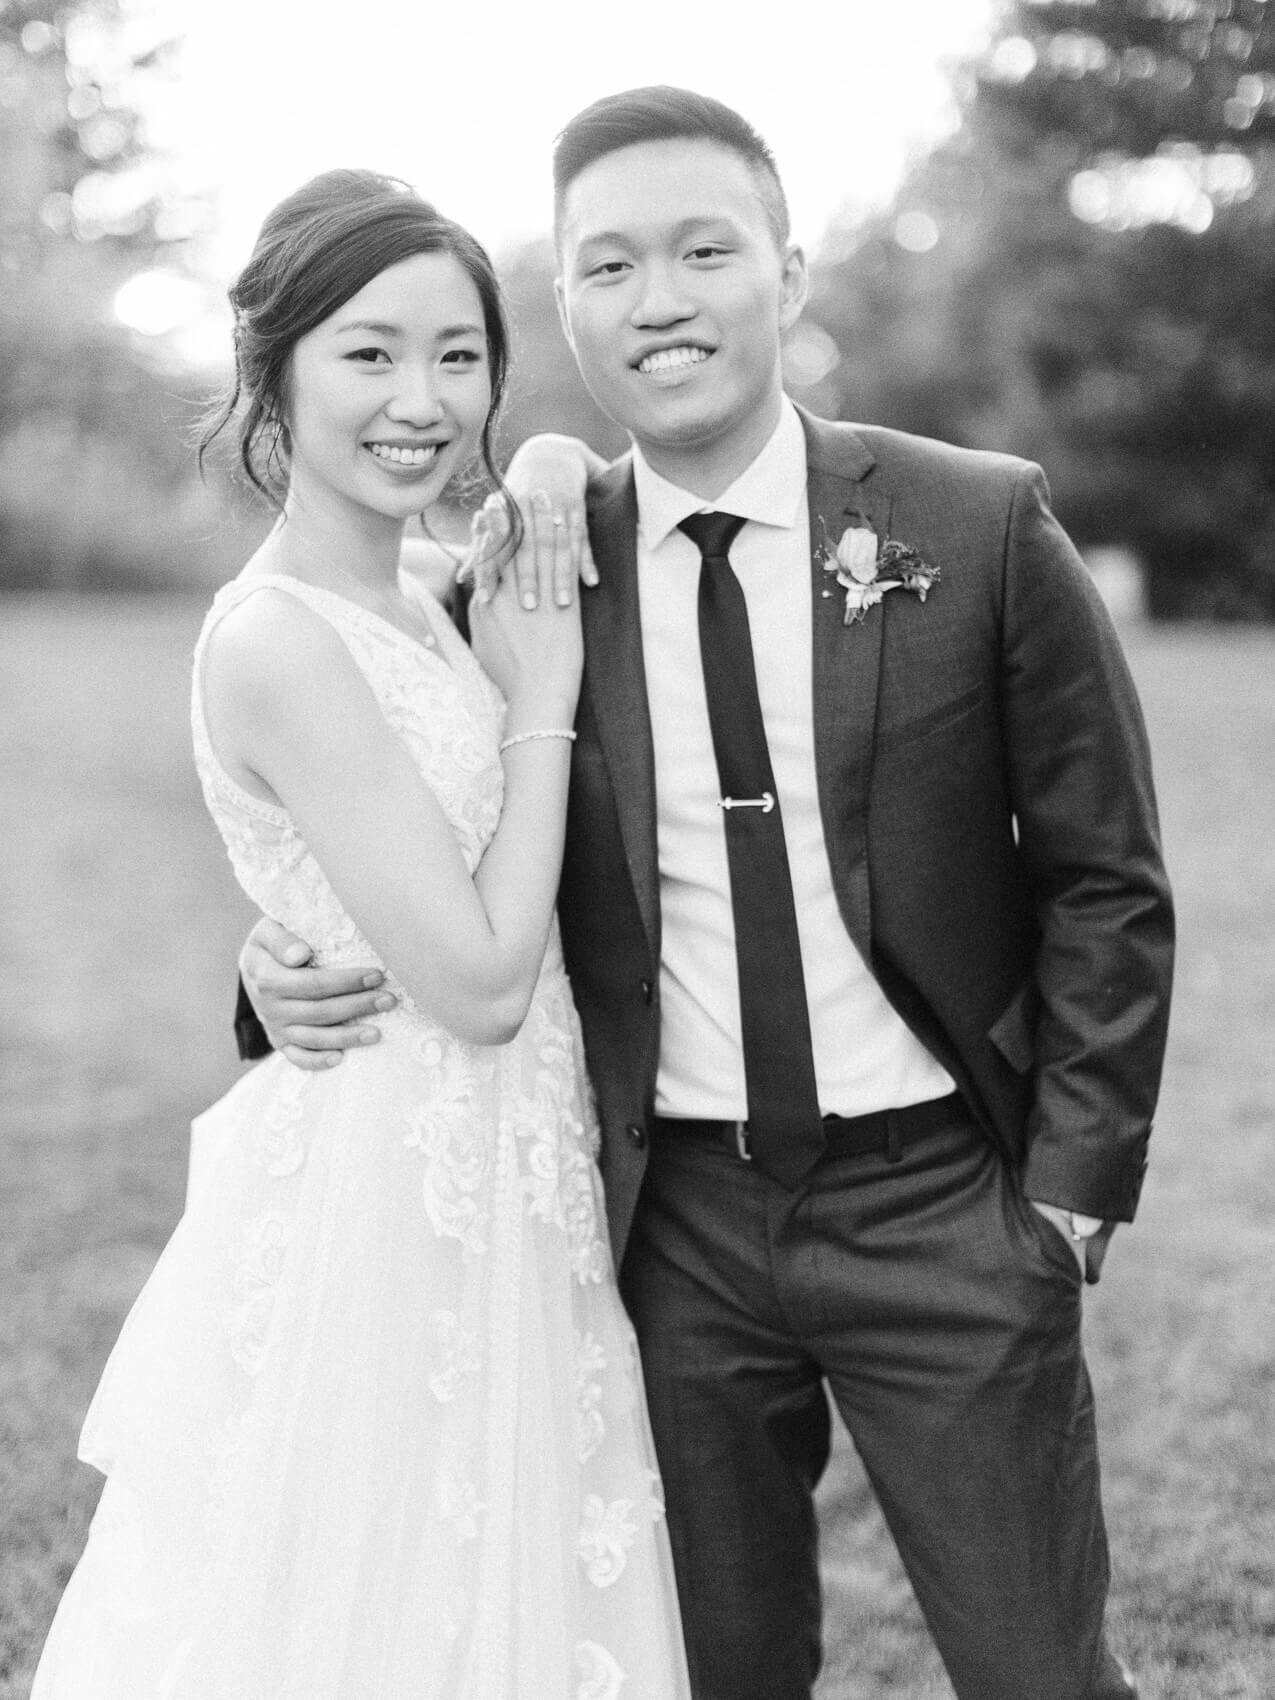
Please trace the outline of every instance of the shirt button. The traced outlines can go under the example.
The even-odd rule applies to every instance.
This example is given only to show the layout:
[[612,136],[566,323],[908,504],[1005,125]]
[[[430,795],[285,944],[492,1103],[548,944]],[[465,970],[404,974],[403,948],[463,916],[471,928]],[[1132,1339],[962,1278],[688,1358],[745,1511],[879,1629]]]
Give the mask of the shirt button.
[[641,993],[647,1005],[652,1004],[654,997],[654,985],[652,981],[648,979],[643,979],[640,983]]
[[627,1137],[635,1149],[643,1149],[646,1144],[646,1134],[644,1128],[637,1124],[630,1123],[626,1128]]

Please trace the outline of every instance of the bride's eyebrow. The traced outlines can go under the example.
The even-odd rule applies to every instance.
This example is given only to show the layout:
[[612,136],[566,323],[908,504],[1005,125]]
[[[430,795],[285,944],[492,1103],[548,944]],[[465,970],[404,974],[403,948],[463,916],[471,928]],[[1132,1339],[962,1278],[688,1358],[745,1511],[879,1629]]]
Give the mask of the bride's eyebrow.
[[[387,322],[360,320],[343,322],[335,328],[335,334],[362,333],[385,337],[402,337],[405,333],[401,326]],[[461,322],[440,329],[435,336],[436,342],[467,335],[485,336],[485,329],[482,325],[471,322]]]
[[360,332],[383,336],[395,336],[403,334],[400,326],[384,322],[361,320],[344,322],[336,327],[336,334],[343,334],[349,332]]

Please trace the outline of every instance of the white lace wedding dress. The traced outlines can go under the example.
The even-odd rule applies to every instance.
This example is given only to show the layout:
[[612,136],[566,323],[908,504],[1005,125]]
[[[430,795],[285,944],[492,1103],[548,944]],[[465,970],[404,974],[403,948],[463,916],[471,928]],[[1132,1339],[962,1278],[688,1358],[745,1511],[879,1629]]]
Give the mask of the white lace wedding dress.
[[[579,1033],[555,931],[525,1026],[512,1044],[488,1049],[461,1042],[406,1000],[382,1022],[384,1039],[330,1071],[307,1074],[272,1056],[196,1122],[189,1206],[123,1329],[85,1422],[80,1455],[108,1476],[85,1554],[67,1589],[44,1652],[32,1700],[687,1700],[679,1621],[634,1339],[617,1297],[607,1242]],[[447,814],[472,870],[496,827],[500,807],[502,702],[436,602],[421,598],[437,644],[430,650],[350,601],[289,579],[256,577],[227,585],[210,610],[196,653],[193,725],[198,774],[240,882],[254,904],[315,945],[322,963],[375,961],[285,813],[244,793],[217,763],[200,704],[199,666],[208,633],[222,613],[267,584],[295,595],[335,628]]]

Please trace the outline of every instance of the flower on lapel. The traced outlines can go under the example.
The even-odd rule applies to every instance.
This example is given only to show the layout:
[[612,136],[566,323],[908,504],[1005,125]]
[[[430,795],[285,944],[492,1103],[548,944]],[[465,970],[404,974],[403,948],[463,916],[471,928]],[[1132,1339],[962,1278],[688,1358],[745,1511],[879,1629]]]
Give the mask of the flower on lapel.
[[882,600],[888,590],[903,588],[912,592],[923,602],[940,575],[939,569],[926,563],[913,548],[894,539],[879,540],[875,532],[864,524],[853,524],[845,529],[834,546],[824,525],[824,539],[819,558],[824,571],[832,575],[845,591],[843,624],[863,623],[868,610]]

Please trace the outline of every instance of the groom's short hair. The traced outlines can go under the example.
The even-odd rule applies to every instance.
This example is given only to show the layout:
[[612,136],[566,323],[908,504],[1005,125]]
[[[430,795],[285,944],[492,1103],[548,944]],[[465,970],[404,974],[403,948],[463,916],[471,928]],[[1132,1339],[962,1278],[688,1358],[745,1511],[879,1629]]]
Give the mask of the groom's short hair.
[[572,118],[557,137],[554,150],[555,229],[560,235],[564,200],[569,186],[587,167],[615,152],[634,145],[667,140],[707,141],[737,154],[750,167],[777,246],[783,252],[789,240],[789,210],[773,153],[761,135],[740,115],[714,98],[664,84],[629,90],[599,99]]

